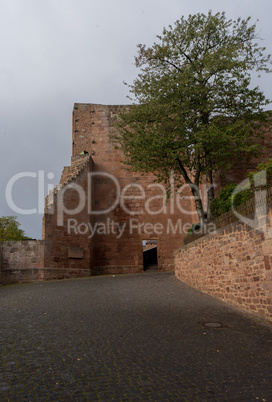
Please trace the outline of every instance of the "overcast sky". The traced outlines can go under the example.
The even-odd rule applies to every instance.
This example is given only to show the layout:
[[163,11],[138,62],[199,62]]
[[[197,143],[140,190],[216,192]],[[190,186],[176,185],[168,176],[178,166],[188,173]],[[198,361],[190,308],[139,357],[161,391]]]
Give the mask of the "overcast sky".
[[[72,110],[75,102],[81,103],[126,104],[127,89],[123,84],[123,80],[131,84],[138,72],[133,63],[138,43],[152,44],[163,29],[181,17],[189,14],[225,11],[227,18],[252,17],[252,22],[259,20],[258,26],[268,53],[272,53],[272,26],[271,22],[272,8],[271,0],[216,0],[212,1],[200,0],[32,0],[0,0],[0,52],[1,56],[0,71],[0,216],[17,215],[20,223],[28,236],[39,239],[41,235],[41,226],[42,214],[24,215],[16,213],[9,208],[5,196],[6,185],[14,175],[23,172],[30,172],[34,175],[41,171],[45,172],[45,194],[49,185],[57,184],[64,166],[70,165],[72,126]],[[38,180],[30,177],[17,181],[13,189],[13,201],[22,209],[38,208]],[[272,99],[271,76],[266,76],[259,81],[260,87],[268,97]],[[48,179],[47,174],[54,173],[54,179]]]

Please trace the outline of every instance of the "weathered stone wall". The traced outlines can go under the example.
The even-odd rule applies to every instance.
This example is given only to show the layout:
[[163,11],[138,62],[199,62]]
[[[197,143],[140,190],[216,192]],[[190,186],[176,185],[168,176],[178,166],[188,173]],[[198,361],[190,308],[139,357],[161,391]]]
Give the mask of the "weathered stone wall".
[[[177,203],[172,200],[165,205],[162,195],[162,189],[157,185],[152,184],[155,178],[152,174],[142,175],[138,172],[131,172],[122,162],[123,156],[113,145],[110,134],[114,133],[116,116],[124,106],[109,106],[90,104],[75,104],[73,115],[73,156],[75,156],[86,150],[92,157],[94,162],[94,182],[94,212],[93,219],[97,229],[93,238],[94,254],[94,274],[111,273],[141,272],[143,268],[143,257],[142,240],[156,239],[158,250],[158,270],[165,271],[174,271],[174,251],[180,244],[184,236],[183,226],[187,223],[187,229],[192,223],[194,207],[191,199],[181,199],[182,209],[177,207]],[[106,209],[113,205],[117,201],[113,209],[105,213]],[[121,193],[119,197],[117,187],[119,187]],[[117,179],[117,185],[113,180]]]
[[175,263],[175,273],[177,278],[190,285],[200,290],[225,301],[272,320],[272,242],[271,219],[272,214],[271,203],[267,215],[258,217],[256,230],[237,220],[224,227],[217,230],[214,234],[208,235],[182,247],[176,252]]
[[40,280],[44,279],[44,241],[28,240],[30,241],[16,241],[0,242],[0,283],[5,283],[24,282]]
[[85,225],[90,223],[90,216],[88,212],[88,193],[92,194],[89,185],[88,174],[92,171],[93,163],[89,155],[79,155],[72,158],[72,162],[70,167],[65,167],[60,184],[50,193],[46,200],[45,214],[43,220],[43,238],[45,241],[45,252],[44,265],[48,274],[48,279],[59,278],[57,279],[91,275],[91,271],[93,266],[93,248],[91,240],[88,233],[83,233],[83,230],[77,233],[70,229],[71,219],[77,222],[77,225]]

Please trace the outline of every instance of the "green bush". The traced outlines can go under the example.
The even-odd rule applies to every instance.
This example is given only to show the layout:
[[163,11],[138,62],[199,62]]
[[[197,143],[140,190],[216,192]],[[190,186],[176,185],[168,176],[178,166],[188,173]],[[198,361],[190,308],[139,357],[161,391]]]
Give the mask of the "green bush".
[[269,159],[268,161],[260,163],[257,167],[256,171],[250,172],[247,177],[249,178],[250,182],[252,187],[257,186],[262,184],[258,179],[258,173],[259,173],[264,170],[266,170],[266,180],[265,187],[268,188],[272,186],[272,159]]
[[192,224],[191,226],[188,230],[187,234],[191,234],[197,230],[201,228],[201,227],[200,223],[194,223],[196,224]]
[[245,189],[236,193],[235,194],[235,190],[238,184],[233,183],[229,183],[221,189],[218,197],[213,199],[210,206],[211,210],[211,215],[213,219],[231,210],[232,206],[236,207],[244,203],[250,199],[252,195],[252,190],[248,188]]
[[[234,207],[242,204],[249,200],[253,195],[255,187],[263,187],[267,188],[272,187],[272,159],[269,159],[268,161],[260,163],[255,171],[249,172],[247,176],[249,180],[250,184],[250,188],[248,188],[248,184],[244,186],[244,190],[240,184],[238,189],[237,184],[233,183],[229,183],[221,189],[218,197],[212,200],[210,208],[211,208],[211,215],[213,219],[229,211],[232,207],[232,202]],[[257,175],[264,170],[266,171],[266,180],[263,184],[263,175]],[[234,190],[237,188],[237,191]]]

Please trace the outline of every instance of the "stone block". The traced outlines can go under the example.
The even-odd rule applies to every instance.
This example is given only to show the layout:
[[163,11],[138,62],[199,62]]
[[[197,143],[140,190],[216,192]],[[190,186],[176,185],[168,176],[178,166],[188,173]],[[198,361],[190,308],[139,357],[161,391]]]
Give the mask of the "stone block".
[[262,246],[263,254],[266,255],[272,255],[272,239],[268,239],[262,242]]
[[71,259],[83,259],[84,257],[84,250],[82,248],[76,247],[68,247],[68,258]]

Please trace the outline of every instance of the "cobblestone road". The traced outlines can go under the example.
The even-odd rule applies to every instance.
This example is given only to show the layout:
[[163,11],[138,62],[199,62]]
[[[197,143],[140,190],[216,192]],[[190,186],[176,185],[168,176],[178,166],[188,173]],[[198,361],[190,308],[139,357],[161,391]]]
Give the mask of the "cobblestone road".
[[[101,277],[0,287],[0,345],[1,349],[0,370],[0,401],[169,401],[272,401],[272,327],[248,314],[235,309],[178,281],[173,274],[152,272],[138,275]],[[217,328],[212,325],[206,328],[203,323],[221,323],[222,327]]]

